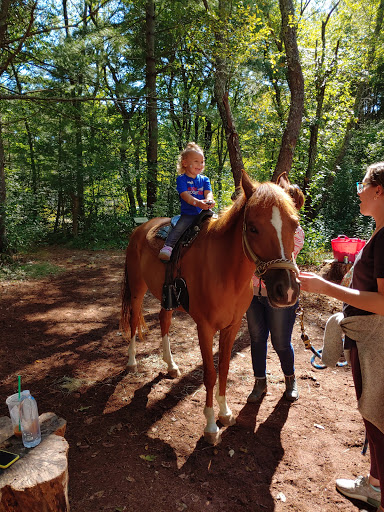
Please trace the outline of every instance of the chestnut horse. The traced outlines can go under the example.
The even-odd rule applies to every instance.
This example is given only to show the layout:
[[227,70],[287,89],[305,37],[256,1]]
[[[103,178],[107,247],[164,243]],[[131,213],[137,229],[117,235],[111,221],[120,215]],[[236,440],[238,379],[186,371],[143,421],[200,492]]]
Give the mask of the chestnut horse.
[[[290,259],[294,248],[294,235],[298,222],[297,212],[290,197],[281,187],[287,184],[284,179],[279,185],[270,183],[253,183],[244,171],[242,177],[242,192],[230,208],[217,218],[205,222],[197,238],[180,260],[181,275],[186,282],[189,294],[189,314],[196,323],[203,363],[206,404],[203,412],[207,421],[203,436],[212,445],[220,440],[220,432],[215,420],[213,405],[213,391],[217,379],[213,355],[213,337],[219,330],[219,385],[215,396],[219,406],[219,420],[224,426],[233,425],[235,421],[226,400],[226,385],[232,347],[243,317],[252,299],[253,293],[251,279],[254,273],[263,277],[271,304],[277,308],[295,304],[299,293],[296,264]],[[163,242],[153,236],[159,227],[170,222],[165,218],[155,218],[134,229],[126,251],[125,276],[122,298],[121,328],[130,341],[128,351],[129,357],[127,369],[136,370],[136,331],[145,325],[140,307],[148,288],[157,299],[161,300],[165,273],[165,264],[158,259],[158,252]],[[169,335],[172,313],[162,308],[160,314],[163,356],[171,376],[179,375],[178,367],[173,360],[170,348]]]

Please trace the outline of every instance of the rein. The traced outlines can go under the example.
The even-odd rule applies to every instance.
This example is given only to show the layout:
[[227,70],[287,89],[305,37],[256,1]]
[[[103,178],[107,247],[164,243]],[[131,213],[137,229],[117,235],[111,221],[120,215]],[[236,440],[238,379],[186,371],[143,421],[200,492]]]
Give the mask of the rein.
[[253,251],[248,241],[246,234],[246,224],[244,219],[242,237],[242,242],[244,254],[248,257],[247,255],[247,251],[252,261],[255,263],[256,267],[254,274],[259,278],[266,273],[269,269],[285,269],[292,270],[297,275],[300,273],[295,260],[292,253],[292,259],[288,259],[284,258],[279,259],[271,260],[267,262],[261,260]]

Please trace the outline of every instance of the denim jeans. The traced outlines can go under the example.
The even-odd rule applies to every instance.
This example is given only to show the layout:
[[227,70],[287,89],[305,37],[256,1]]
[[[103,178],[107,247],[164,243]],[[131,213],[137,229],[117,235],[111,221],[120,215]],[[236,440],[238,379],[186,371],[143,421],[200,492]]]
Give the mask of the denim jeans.
[[178,221],[174,227],[170,231],[164,244],[173,248],[181,236],[184,232],[196,219],[196,215],[181,215]]
[[270,305],[267,297],[254,295],[254,296],[247,312],[247,316],[248,328],[251,340],[251,348],[252,364],[255,378],[264,378],[266,374],[267,340],[270,332],[272,345],[279,357],[282,370],[285,376],[289,376],[293,375],[295,371],[294,364],[294,351],[291,342],[291,338],[296,315],[296,310],[298,306],[298,301],[295,305],[285,308],[275,308]]

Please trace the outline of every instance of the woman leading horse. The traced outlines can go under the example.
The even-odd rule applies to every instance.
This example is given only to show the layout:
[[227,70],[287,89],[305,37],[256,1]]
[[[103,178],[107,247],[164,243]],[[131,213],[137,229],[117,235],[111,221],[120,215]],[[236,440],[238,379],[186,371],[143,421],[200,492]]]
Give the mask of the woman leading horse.
[[[180,260],[180,274],[186,282],[189,295],[189,314],[196,323],[203,362],[206,401],[204,412],[207,423],[203,433],[205,438],[211,445],[219,441],[220,435],[213,409],[213,392],[217,377],[213,357],[213,337],[219,330],[219,362],[218,366],[219,382],[216,397],[219,407],[219,420],[225,426],[235,424],[234,418],[226,400],[226,385],[232,347],[243,317],[252,299],[253,293],[251,279],[254,273],[263,277],[272,306],[283,307],[295,304],[299,293],[296,264],[290,259],[294,248],[294,235],[298,222],[297,212],[290,197],[280,186],[270,183],[253,183],[243,171],[242,182],[243,193],[238,196],[233,205],[217,219],[211,219],[204,224],[198,237]],[[154,237],[158,229],[168,223],[170,219],[156,218],[136,228],[132,235],[126,251],[125,276],[122,298],[121,327],[130,340],[128,368],[136,369],[136,332],[143,324],[141,309],[143,298],[148,289],[161,301],[166,266],[157,258],[162,242]],[[170,350],[169,334],[172,312],[161,308],[160,317],[163,351],[163,359],[167,362],[169,373],[174,376],[179,374]]]

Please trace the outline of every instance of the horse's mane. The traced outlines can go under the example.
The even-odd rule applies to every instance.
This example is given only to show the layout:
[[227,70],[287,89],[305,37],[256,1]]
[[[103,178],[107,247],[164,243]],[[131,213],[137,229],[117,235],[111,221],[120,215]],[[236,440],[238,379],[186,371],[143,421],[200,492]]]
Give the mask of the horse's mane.
[[210,222],[209,226],[209,230],[216,231],[225,231],[231,228],[233,224],[237,221],[239,215],[243,210],[246,204],[246,197],[243,191],[241,194],[239,194],[233,204],[226,208],[221,211],[218,218],[215,222]]
[[282,187],[270,182],[264,182],[258,186],[247,203],[247,207],[252,207],[257,206],[261,208],[267,208],[274,205],[291,217],[297,219],[298,215],[297,210],[291,197]]
[[291,197],[279,186],[270,182],[259,183],[254,182],[254,191],[248,202],[244,192],[238,195],[233,204],[222,211],[216,221],[209,224],[209,231],[225,231],[231,228],[243,211],[245,207],[254,207],[267,208],[274,205],[285,212],[289,216],[296,219],[298,218],[297,211]]

